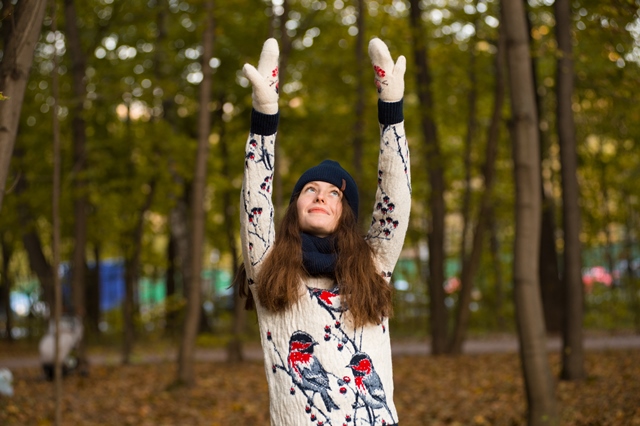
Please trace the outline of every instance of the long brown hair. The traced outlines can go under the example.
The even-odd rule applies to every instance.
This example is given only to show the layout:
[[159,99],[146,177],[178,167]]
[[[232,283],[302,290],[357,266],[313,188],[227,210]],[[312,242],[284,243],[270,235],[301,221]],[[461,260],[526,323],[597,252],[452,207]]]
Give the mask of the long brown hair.
[[[374,262],[372,249],[359,232],[356,217],[344,198],[342,213],[337,229],[334,233],[338,254],[335,275],[339,288],[342,305],[349,308],[355,328],[369,323],[378,325],[384,317],[389,317],[392,313],[392,287],[377,271],[377,267]],[[266,310],[280,312],[295,304],[304,293],[299,281],[308,275],[304,268],[302,260],[302,248],[296,203],[297,194],[288,207],[277,232],[273,248],[265,260],[256,280],[259,300]],[[246,275],[241,267],[240,275],[236,280],[241,295],[247,296],[247,308],[253,305],[252,296],[247,287]]]

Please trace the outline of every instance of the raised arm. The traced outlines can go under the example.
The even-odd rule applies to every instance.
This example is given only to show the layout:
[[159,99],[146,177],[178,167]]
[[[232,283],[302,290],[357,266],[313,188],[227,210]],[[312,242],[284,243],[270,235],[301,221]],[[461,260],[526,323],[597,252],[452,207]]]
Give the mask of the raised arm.
[[245,164],[240,206],[241,236],[244,262],[249,282],[253,282],[261,264],[271,247],[275,236],[274,223],[274,210],[272,202],[272,185],[274,169],[274,158],[276,135],[279,117],[278,108],[278,66],[279,50],[276,40],[271,38],[264,43],[257,69],[246,63],[243,68],[243,73],[251,83],[253,88],[252,103],[251,127],[245,150]]
[[380,147],[378,165],[378,184],[371,225],[367,235],[367,239],[375,254],[381,273],[389,280],[402,249],[408,225],[411,205],[411,186],[409,150],[404,128],[403,106],[404,78],[406,63],[404,56],[399,56],[395,64],[386,45],[379,38],[373,38],[368,47],[375,74],[375,81],[378,92],[378,117],[380,128]]

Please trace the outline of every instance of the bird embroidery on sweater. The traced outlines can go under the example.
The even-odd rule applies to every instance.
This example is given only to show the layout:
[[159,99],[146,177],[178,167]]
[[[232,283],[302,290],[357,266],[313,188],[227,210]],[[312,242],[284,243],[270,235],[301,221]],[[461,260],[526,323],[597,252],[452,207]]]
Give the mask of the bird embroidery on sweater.
[[306,391],[311,391],[313,396],[309,399],[309,403],[312,404],[312,398],[315,393],[320,394],[326,408],[329,412],[333,409],[337,409],[340,407],[329,397],[328,392],[330,391],[329,380],[327,373],[320,362],[313,354],[313,347],[318,344],[308,333],[301,331],[296,331],[290,338],[288,359],[287,359],[289,368],[293,372],[292,377],[294,381],[301,390]]

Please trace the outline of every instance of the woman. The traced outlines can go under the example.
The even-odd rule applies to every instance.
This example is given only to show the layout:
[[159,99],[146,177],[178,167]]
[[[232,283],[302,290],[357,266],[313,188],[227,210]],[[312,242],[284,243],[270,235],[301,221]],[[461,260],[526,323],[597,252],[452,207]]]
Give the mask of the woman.
[[393,425],[399,423],[393,400],[392,364],[388,324],[392,309],[392,291],[389,281],[403,244],[409,217],[411,194],[409,152],[404,130],[402,103],[404,84],[405,58],[400,56],[395,65],[386,45],[375,37],[369,45],[379,97],[378,112],[381,133],[377,192],[371,226],[364,239],[358,232],[357,221],[359,198],[355,181],[336,161],[326,160],[303,173],[295,186],[287,209],[277,234],[274,230],[274,212],[271,197],[275,144],[278,121],[278,46],[274,38],[265,41],[257,69],[247,63],[242,70],[253,86],[253,107],[250,133],[246,146],[244,182],[241,197],[241,233],[246,282],[256,305],[270,395],[271,425]]

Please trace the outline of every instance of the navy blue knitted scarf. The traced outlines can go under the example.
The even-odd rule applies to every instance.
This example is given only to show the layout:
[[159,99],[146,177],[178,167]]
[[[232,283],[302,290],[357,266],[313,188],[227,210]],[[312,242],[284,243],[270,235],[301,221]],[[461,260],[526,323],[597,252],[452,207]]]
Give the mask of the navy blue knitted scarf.
[[335,244],[335,238],[331,237],[322,238],[302,232],[301,234],[303,258],[303,265],[306,271],[312,276],[334,276],[335,272],[335,268],[337,261],[337,254]]

